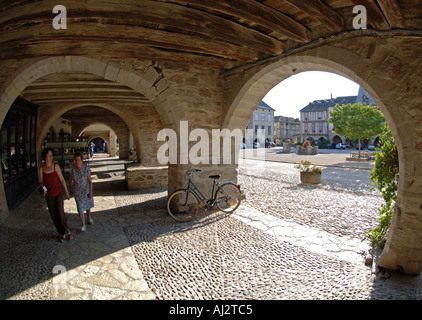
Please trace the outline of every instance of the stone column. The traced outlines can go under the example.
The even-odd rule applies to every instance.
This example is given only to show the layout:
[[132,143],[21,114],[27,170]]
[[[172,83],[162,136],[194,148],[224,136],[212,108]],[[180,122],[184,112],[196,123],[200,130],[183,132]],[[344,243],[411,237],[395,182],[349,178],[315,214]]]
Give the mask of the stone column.
[[116,137],[113,131],[110,131],[109,134],[109,156],[111,157],[115,157],[116,155]]

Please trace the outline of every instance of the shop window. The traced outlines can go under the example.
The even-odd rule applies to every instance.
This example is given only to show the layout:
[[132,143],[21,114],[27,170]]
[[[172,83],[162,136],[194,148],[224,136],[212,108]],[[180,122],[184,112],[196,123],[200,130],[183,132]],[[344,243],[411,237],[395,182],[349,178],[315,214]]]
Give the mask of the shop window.
[[6,197],[9,209],[12,210],[30,194],[35,189],[38,184],[38,180],[36,162],[36,152],[35,148],[36,140],[36,119],[38,106],[21,98],[17,98],[9,110],[1,127],[0,135],[1,143],[1,155],[2,175]]

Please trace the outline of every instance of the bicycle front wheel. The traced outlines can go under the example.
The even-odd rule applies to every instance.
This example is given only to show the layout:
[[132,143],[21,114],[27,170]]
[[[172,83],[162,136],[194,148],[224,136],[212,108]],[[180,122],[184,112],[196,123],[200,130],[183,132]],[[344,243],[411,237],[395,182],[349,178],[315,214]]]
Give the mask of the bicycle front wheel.
[[170,216],[175,220],[179,222],[187,222],[195,218],[198,213],[199,208],[199,204],[198,200],[195,195],[191,192],[185,189],[177,190],[171,194],[167,201],[167,210]]
[[224,212],[229,213],[235,211],[239,207],[241,200],[241,195],[240,188],[234,184],[229,183],[223,185],[218,188],[216,195],[216,204],[219,209]]

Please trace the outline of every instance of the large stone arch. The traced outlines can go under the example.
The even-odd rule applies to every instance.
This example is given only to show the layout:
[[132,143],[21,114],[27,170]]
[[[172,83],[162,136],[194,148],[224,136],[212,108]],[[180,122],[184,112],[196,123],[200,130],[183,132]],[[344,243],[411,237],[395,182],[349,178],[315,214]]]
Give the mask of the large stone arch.
[[0,96],[0,123],[3,123],[5,117],[12,103],[27,86],[38,79],[52,73],[58,73],[66,71],[86,73],[90,73],[111,81],[127,86],[140,93],[150,100],[156,109],[162,120],[163,124],[172,124],[177,122],[173,118],[171,104],[168,99],[173,95],[173,91],[167,84],[161,71],[152,64],[143,71],[140,71],[121,66],[116,62],[107,59],[91,57],[77,56],[61,56],[45,58],[31,64],[25,68],[17,70],[14,74],[9,77],[10,81]]
[[[154,152],[149,145],[152,143],[149,140],[151,133],[144,131],[143,128],[138,125],[136,115],[131,112],[106,103],[97,103],[94,105],[108,110],[114,113],[122,119],[132,133],[134,138],[134,143],[139,153],[138,161],[149,159]],[[70,104],[60,108],[50,107],[41,107],[40,110],[41,115],[38,119],[37,134],[37,143],[36,141],[37,150],[40,150],[45,136],[49,128],[54,121],[56,119],[72,109],[83,107],[88,105],[83,103],[78,103],[76,104]]]
[[[103,139],[106,144],[108,148],[108,152],[112,157],[116,156],[116,147],[112,139],[118,136],[112,127],[104,123],[94,123],[96,124],[91,124],[87,126],[78,126],[77,130],[73,131],[75,135],[80,136],[86,131],[85,137],[86,135],[90,141],[96,138]],[[72,130],[74,129],[72,126]],[[100,125],[100,127],[97,126]]]
[[415,40],[400,40],[400,50],[396,50],[396,39],[388,38],[379,39],[362,37],[359,41],[351,39],[307,49],[252,66],[225,74],[226,86],[230,88],[225,94],[223,105],[221,128],[239,128],[244,129],[255,108],[270,89],[285,79],[296,73],[306,71],[328,71],[344,76],[360,84],[374,99],[385,116],[395,138],[399,153],[400,171],[397,206],[384,250],[379,262],[380,266],[391,269],[401,269],[409,273],[419,273],[422,269],[422,120],[422,114],[420,104],[420,80],[422,72],[418,66],[420,61]]
[[[65,72],[86,73],[93,74],[107,80],[115,82],[126,86],[145,96],[151,102],[159,116],[163,126],[170,127],[177,123],[178,116],[174,114],[174,107],[175,91],[167,82],[162,72],[155,63],[151,62],[145,67],[139,70],[124,63],[120,64],[108,57],[63,56],[53,56],[55,57],[25,59],[14,71],[9,74],[6,80],[0,88],[0,123],[2,124],[12,104],[25,88],[37,80],[49,74]],[[3,184],[0,184],[0,200],[1,212],[7,215],[9,211],[6,202]],[[126,111],[119,115],[123,119],[131,119],[131,113]],[[147,162],[146,165],[159,165],[156,163],[151,163]],[[45,135],[45,132],[37,137],[39,139]],[[139,141],[136,149],[141,150]],[[39,148],[37,148],[37,158],[39,158]],[[38,140],[36,146],[41,145]],[[38,121],[37,126],[41,126]],[[137,131],[135,127],[133,131]],[[138,159],[142,159],[142,155]]]

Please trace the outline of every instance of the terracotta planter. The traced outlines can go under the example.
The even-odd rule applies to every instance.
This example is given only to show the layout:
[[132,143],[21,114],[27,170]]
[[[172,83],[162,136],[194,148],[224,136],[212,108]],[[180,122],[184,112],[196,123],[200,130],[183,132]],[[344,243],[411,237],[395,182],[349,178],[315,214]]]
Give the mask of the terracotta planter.
[[306,184],[319,184],[321,180],[321,173],[317,172],[300,172],[301,183]]

